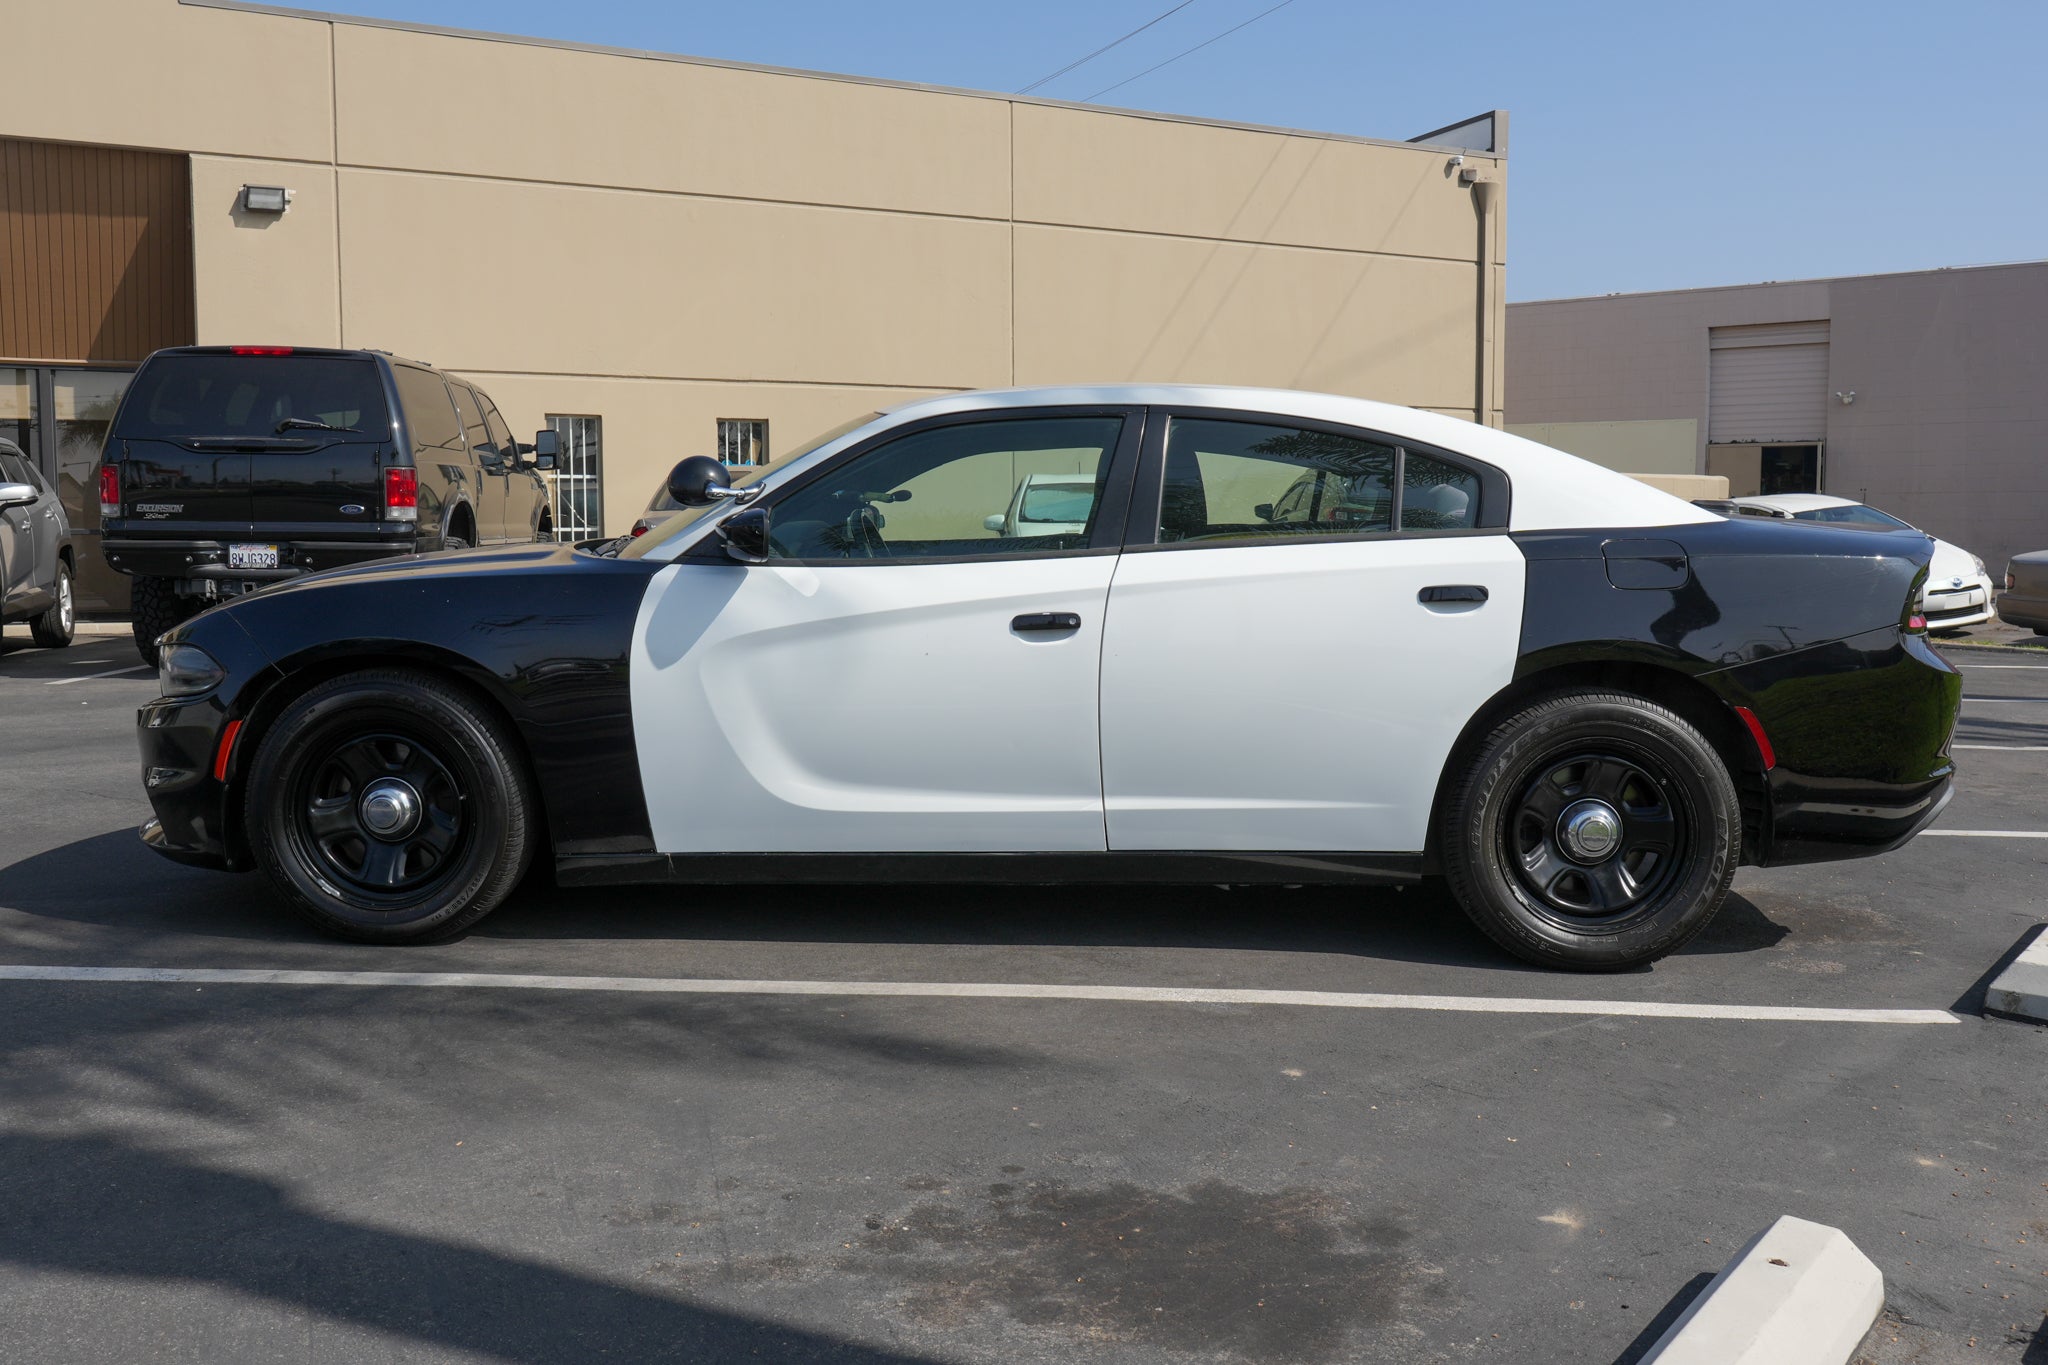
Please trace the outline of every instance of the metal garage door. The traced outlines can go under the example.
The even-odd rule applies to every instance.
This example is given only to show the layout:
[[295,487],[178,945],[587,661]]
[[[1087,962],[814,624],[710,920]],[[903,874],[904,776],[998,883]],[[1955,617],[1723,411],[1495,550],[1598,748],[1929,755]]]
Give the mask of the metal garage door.
[[1825,438],[1829,323],[1811,322],[1716,328],[1710,330],[1710,366],[1709,441],[1715,443],[1817,443]]

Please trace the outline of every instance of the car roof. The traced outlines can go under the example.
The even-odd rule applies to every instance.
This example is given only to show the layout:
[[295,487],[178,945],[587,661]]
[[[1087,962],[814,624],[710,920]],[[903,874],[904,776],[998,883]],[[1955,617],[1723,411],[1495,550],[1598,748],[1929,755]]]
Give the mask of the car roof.
[[1757,507],[1790,513],[1833,507],[1859,506],[1855,501],[1831,495],[1811,494],[1780,494],[1776,495],[1750,495],[1729,499],[1739,506]]

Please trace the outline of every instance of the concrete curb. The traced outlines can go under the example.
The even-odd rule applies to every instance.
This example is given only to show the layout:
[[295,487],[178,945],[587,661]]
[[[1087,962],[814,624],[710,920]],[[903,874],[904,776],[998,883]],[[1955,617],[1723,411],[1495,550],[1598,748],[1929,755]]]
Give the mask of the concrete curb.
[[1987,1011],[2016,1017],[2038,1023],[2048,1023],[2048,930],[2036,930],[2034,939],[1993,981],[1987,989],[1984,1007]]
[[1641,1360],[1642,1365],[1846,1365],[1883,1307],[1882,1273],[1840,1230],[1784,1215],[1740,1251]]

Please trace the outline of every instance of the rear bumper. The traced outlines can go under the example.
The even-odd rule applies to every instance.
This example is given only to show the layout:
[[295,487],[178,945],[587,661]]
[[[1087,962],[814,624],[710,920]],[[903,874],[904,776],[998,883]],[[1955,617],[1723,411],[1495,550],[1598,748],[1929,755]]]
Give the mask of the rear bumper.
[[1997,609],[1999,617],[2008,624],[2048,632],[2048,597],[2017,590],[2008,590],[1998,598]]
[[1879,854],[1897,848],[1925,828],[1949,800],[1955,769],[1949,750],[1960,705],[1961,676],[1919,636],[1887,628],[1732,669],[1716,676],[1730,704],[1751,708],[1772,744],[1776,761],[1763,782],[1767,808],[1745,860],[1769,866],[1831,861]]
[[248,536],[231,543],[276,544],[281,565],[275,569],[229,568],[227,540],[139,538],[111,531],[102,539],[102,550],[109,564],[117,570],[134,576],[268,582],[367,561],[413,554],[419,549],[416,533],[351,539],[300,539],[265,536],[253,529]]

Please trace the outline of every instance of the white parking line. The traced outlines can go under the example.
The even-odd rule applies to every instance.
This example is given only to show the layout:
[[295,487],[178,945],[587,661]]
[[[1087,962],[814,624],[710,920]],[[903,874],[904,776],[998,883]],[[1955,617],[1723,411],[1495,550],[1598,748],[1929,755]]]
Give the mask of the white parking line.
[[1951,749],[1991,751],[2037,751],[2048,750],[2048,745],[2016,745],[1970,744],[1951,744]]
[[1922,830],[1922,837],[1933,836],[2038,839],[2048,839],[2048,832],[1944,829]]
[[1588,1000],[1329,992],[1322,991],[1005,983],[686,979],[460,973],[0,965],[0,981],[184,983],[238,985],[428,987],[709,995],[1035,999],[1174,1004],[1238,1004],[1477,1013],[1582,1015],[1787,1022],[1834,1022],[1888,1024],[1953,1024],[1959,1017],[1944,1009],[1854,1008],[1731,1005],[1648,1001]]
[[2037,704],[2048,702],[2048,697],[2005,697],[1973,696],[1965,695],[1960,699],[1966,703],[2024,703]]
[[2021,670],[2048,671],[2048,665],[2004,665],[1969,663],[1955,665],[1955,667],[1994,670]]
[[86,674],[49,681],[44,685],[67,685],[76,682],[136,673],[151,672],[156,671],[145,665],[137,665],[98,673]]

